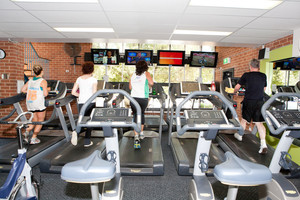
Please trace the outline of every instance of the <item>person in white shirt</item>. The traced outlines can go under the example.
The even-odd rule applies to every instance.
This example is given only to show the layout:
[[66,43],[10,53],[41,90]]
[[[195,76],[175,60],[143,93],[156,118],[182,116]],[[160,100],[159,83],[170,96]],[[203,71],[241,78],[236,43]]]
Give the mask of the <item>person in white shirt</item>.
[[[94,67],[94,66],[93,62],[86,62],[82,65],[82,69],[83,75],[77,78],[72,90],[72,95],[78,97],[78,102],[79,112],[84,104],[97,90],[97,79],[93,77]],[[93,145],[93,143],[90,138],[91,138],[91,136],[92,128],[87,128],[85,135],[84,143],[84,147],[88,147],[92,145]],[[95,99],[88,107],[85,112],[85,116],[89,116],[90,115],[92,110],[95,106]],[[72,133],[72,137],[71,142],[73,145],[77,145],[77,134],[75,131]]]

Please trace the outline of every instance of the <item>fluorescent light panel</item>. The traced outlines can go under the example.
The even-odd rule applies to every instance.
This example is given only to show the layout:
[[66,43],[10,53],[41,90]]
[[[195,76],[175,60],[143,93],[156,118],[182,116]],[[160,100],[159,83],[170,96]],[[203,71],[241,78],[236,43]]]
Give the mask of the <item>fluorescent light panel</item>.
[[72,3],[70,2],[75,3],[98,3],[98,0],[12,0],[10,1],[21,2],[31,2],[46,3]]
[[115,31],[111,28],[65,28],[60,27],[56,28],[53,28],[56,30],[60,32],[113,32]]
[[240,8],[261,9],[271,9],[283,2],[282,1],[270,0],[191,0],[190,3],[191,6],[200,6],[217,7],[221,7]]
[[213,31],[204,31],[188,30],[176,30],[172,33],[175,34],[190,35],[206,35],[221,36],[226,36],[231,34],[233,32],[229,32]]

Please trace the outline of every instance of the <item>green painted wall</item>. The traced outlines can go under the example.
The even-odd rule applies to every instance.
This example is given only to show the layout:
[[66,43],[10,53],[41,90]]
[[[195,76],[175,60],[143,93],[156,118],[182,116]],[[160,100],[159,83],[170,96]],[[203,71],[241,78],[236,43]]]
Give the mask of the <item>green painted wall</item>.
[[[292,57],[292,53],[293,45],[288,45],[283,47],[275,49],[271,51],[270,52],[270,57],[269,59],[265,59],[260,61],[260,71],[266,74],[269,80],[270,79],[271,79],[273,72],[273,64],[270,62],[277,60],[288,58]],[[292,160],[299,165],[300,165],[300,147],[296,146],[297,145],[292,145],[288,152],[292,155]],[[268,144],[275,148],[278,144],[279,143],[279,139],[274,137],[269,134],[269,131],[267,127],[267,134],[266,139]],[[269,83],[268,87],[271,87]]]

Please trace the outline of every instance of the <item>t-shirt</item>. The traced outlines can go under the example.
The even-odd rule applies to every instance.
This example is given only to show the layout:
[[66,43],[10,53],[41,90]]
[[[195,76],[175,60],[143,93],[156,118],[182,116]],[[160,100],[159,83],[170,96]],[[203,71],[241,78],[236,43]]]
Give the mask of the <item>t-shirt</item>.
[[263,100],[264,94],[264,87],[268,86],[267,85],[267,78],[265,74],[260,72],[247,72],[242,75],[238,82],[241,85],[245,85],[245,98],[243,99],[250,100]]
[[38,78],[34,77],[34,78],[29,80],[28,85],[26,102],[27,108],[27,110],[32,111],[44,110],[46,108],[45,105],[45,99],[43,91],[43,89],[41,86],[41,82],[45,79],[41,78]]
[[149,87],[147,78],[145,73],[144,73],[139,76],[135,74],[132,75],[131,80],[131,87],[132,85],[131,95],[132,97],[143,98],[149,98]]
[[[87,78],[88,79],[83,79],[80,77],[78,78],[77,78],[76,82],[79,86],[79,98],[78,102],[79,104],[83,104],[94,94],[93,91],[93,85],[96,84],[97,84],[97,79],[93,77]],[[95,102],[97,100],[95,99],[91,102]]]

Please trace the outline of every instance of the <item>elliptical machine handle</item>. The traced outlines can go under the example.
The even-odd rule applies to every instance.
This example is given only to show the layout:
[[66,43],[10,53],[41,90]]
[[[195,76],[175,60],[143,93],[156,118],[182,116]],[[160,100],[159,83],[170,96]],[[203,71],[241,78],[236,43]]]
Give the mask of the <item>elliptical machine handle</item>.
[[92,102],[93,100],[101,94],[113,93],[117,93],[121,94],[125,96],[132,102],[135,107],[137,111],[137,123],[133,123],[133,127],[135,131],[140,132],[141,130],[141,109],[139,105],[135,99],[129,95],[126,91],[118,89],[103,89],[105,90],[100,90],[93,94],[86,102],[82,107],[80,112],[79,114],[78,123],[79,125],[82,121],[84,116],[84,114],[87,108]]
[[296,93],[277,93],[267,100],[262,107],[261,110],[262,115],[265,120],[265,121],[268,125],[269,129],[270,130],[272,134],[277,135],[281,133],[289,127],[287,124],[281,126],[276,129],[274,127],[272,123],[271,122],[270,118],[274,117],[272,116],[267,111],[267,110],[271,105],[272,103],[276,101],[276,98],[281,97],[288,97],[293,96],[298,98],[299,100],[300,98],[300,94]]
[[[216,96],[222,100],[223,102],[230,110],[235,121],[239,122],[239,119],[237,114],[234,108],[233,107],[231,102],[226,99],[223,95],[218,92],[214,91],[195,91],[191,93],[178,105],[178,106],[176,109],[176,123],[177,131],[178,135],[183,135],[186,130],[185,128],[181,128],[180,111],[183,105],[188,101],[195,96],[207,96],[212,95]],[[244,132],[242,127],[241,126],[238,128],[240,136],[241,134],[242,136]]]

